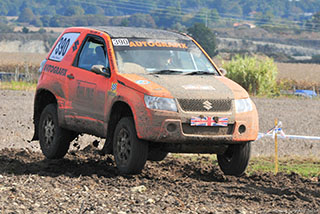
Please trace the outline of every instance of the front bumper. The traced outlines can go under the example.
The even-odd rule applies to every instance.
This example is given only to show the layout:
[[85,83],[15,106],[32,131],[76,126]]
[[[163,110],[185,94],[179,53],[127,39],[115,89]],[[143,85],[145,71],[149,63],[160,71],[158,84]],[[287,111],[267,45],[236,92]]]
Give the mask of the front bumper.
[[258,132],[257,126],[258,126],[256,109],[251,112],[243,113],[234,116],[234,113],[230,112],[223,112],[206,114],[206,116],[228,117],[228,126],[224,127],[220,126],[190,126],[190,118],[193,116],[198,116],[202,114],[198,113],[182,113],[151,110],[148,109],[146,113],[136,118],[136,125],[138,138],[153,142],[171,143],[175,144],[184,143],[206,143],[222,145],[223,144],[232,144],[241,141],[254,141]]

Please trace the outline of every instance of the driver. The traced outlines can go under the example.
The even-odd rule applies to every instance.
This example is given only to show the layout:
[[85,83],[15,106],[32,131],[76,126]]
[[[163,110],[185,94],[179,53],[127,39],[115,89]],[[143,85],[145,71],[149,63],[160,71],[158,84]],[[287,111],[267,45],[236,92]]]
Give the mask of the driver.
[[172,51],[162,50],[164,51],[159,51],[159,53],[157,59],[157,67],[161,69],[167,69],[172,68],[173,62],[172,58],[173,54],[173,52]]

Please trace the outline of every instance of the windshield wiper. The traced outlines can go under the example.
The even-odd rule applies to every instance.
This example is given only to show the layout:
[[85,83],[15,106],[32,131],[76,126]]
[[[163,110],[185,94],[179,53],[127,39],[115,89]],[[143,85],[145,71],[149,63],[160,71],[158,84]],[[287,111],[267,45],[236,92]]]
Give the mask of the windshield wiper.
[[153,74],[171,74],[178,73],[182,73],[182,71],[175,70],[165,69],[166,70],[161,70],[154,72],[151,73]]
[[217,75],[217,74],[213,72],[203,71],[192,71],[194,72],[190,72],[185,75]]

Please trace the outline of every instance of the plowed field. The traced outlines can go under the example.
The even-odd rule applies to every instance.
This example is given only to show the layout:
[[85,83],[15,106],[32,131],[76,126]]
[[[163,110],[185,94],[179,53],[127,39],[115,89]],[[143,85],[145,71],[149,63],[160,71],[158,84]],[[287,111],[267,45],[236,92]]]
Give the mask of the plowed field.
[[[91,146],[94,140],[100,140],[87,136],[81,137],[78,142],[81,146],[80,151],[73,147],[63,160],[46,160],[41,153],[36,142],[29,143],[33,133],[32,118],[33,92],[9,91],[0,91],[0,213],[7,213],[320,213],[320,184],[318,180],[312,180],[304,178],[294,173],[289,174],[257,173],[240,177],[227,176],[223,175],[216,163],[206,156],[186,156],[178,157],[170,154],[163,162],[147,162],[146,167],[140,175],[128,176],[123,176],[119,174],[115,166],[112,156],[99,156],[97,148]],[[319,116],[320,100],[300,99],[276,99],[254,98],[260,115],[260,129],[262,133],[273,126],[273,120],[276,116],[283,121],[285,131],[289,134],[319,135],[320,131]],[[280,155],[320,156],[319,142],[295,141],[288,141],[280,140]],[[265,139],[253,143],[253,156],[272,154],[273,148],[272,139]]]

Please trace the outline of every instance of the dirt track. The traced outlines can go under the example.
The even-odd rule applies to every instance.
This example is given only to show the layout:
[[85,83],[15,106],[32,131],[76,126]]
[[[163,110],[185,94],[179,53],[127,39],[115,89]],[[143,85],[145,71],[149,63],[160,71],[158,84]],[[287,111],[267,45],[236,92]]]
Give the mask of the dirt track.
[[[0,206],[0,212],[5,213],[320,213],[320,181],[304,179],[295,174],[280,174],[276,176],[272,174],[260,174],[248,175],[238,178],[223,175],[215,163],[211,164],[207,157],[200,156],[196,158],[178,158],[170,156],[160,163],[148,162],[141,175],[131,176],[123,176],[119,175],[114,165],[112,156],[100,157],[97,153],[97,149],[88,145],[95,139],[87,136],[82,137],[79,141],[81,145],[81,151],[71,152],[62,160],[49,161],[45,159],[39,151],[37,143],[27,143],[33,134],[32,115],[33,92],[0,91],[0,150]],[[273,126],[273,118],[278,117],[283,122],[285,131],[289,134],[320,135],[320,125],[319,118],[320,100],[294,99],[269,99],[259,98],[254,100],[257,105],[260,116],[260,129],[262,133]],[[280,140],[280,155],[297,154],[306,156],[310,154],[319,158],[320,151],[319,142],[295,141]],[[269,155],[273,153],[272,139],[264,139],[253,144],[253,155]]]

